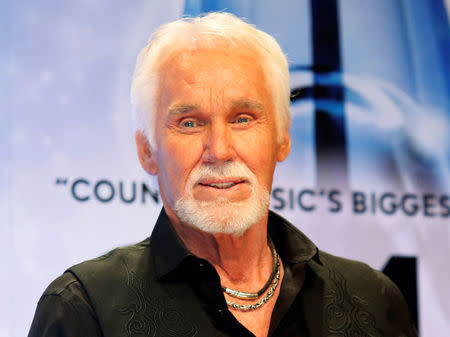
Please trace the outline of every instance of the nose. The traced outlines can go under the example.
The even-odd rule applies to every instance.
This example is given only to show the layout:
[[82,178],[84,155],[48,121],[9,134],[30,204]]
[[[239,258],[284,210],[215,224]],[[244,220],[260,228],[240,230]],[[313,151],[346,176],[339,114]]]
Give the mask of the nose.
[[211,124],[206,133],[204,141],[204,149],[202,159],[204,163],[217,164],[223,164],[226,162],[234,160],[235,154],[233,143],[233,135],[226,122],[216,122]]

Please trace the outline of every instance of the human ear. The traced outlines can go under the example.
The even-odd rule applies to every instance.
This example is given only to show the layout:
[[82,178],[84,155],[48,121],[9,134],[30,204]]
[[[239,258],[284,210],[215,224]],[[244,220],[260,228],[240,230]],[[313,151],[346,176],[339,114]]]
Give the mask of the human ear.
[[281,139],[281,141],[278,146],[277,161],[280,162],[284,161],[286,159],[290,152],[291,146],[291,142],[289,132],[288,130],[284,130],[283,135]]
[[135,139],[137,148],[137,152],[139,159],[141,165],[145,171],[149,174],[154,176],[158,174],[158,169],[157,164],[155,160],[155,155],[151,148],[147,138],[145,134],[141,131],[137,131],[135,134]]

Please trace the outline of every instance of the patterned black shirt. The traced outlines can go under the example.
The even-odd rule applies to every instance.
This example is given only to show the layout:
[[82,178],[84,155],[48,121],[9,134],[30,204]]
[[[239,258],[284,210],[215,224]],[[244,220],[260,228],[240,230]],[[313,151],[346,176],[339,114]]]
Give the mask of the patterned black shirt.
[[[337,258],[319,251],[307,237],[287,221],[270,211],[268,231],[284,264],[284,275],[280,291],[271,318],[269,336],[418,336],[409,315],[407,307],[399,290],[385,275],[357,262]],[[210,263],[191,254],[177,235],[163,209],[150,238],[139,244],[143,251],[150,251],[154,268],[149,271],[158,282],[176,282],[176,293],[192,289],[195,296],[172,296],[182,308],[191,306],[186,301],[198,301],[200,310],[189,312],[190,322],[177,322],[175,315],[155,314],[149,319],[132,321],[133,312],[130,311],[129,326],[118,336],[254,336],[251,332],[238,322],[228,309],[221,290],[219,276]],[[107,337],[99,320],[99,316],[82,281],[70,269],[53,282],[44,293],[39,301],[28,337],[54,336],[69,337],[102,336]],[[382,326],[371,312],[370,305],[347,278],[349,271],[354,274],[354,265],[365,271],[361,277],[371,279],[371,292],[382,298],[383,308],[376,308],[384,315]],[[339,261],[336,268],[334,261]]]

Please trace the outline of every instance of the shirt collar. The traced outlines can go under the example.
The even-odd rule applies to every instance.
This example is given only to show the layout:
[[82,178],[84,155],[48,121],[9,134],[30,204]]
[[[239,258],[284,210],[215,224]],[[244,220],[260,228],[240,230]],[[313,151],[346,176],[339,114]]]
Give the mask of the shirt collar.
[[320,263],[318,249],[314,243],[303,233],[288,221],[273,211],[269,211],[268,226],[268,232],[274,243],[277,250],[283,261],[286,261],[290,263],[306,263],[313,259]]
[[[175,231],[163,207],[161,211],[152,233],[151,238],[151,243],[154,259],[156,276],[159,278],[163,277],[176,270],[186,260],[194,256],[186,247]],[[313,259],[321,264],[319,258],[318,250],[313,242],[294,226],[285,219],[273,212],[269,210],[268,225],[268,231],[282,260],[291,263],[299,263],[308,262]]]
[[156,223],[151,236],[151,245],[154,259],[156,276],[160,278],[175,270],[184,260],[193,255],[186,247],[175,231],[163,207],[162,209]]

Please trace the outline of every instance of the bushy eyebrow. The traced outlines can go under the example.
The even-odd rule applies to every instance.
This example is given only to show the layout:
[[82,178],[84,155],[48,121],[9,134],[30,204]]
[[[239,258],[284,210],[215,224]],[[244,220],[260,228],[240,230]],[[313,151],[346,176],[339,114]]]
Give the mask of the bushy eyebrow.
[[[239,108],[249,110],[257,110],[264,111],[265,109],[264,105],[257,101],[249,99],[239,99],[231,101],[231,106],[234,108]],[[195,104],[177,104],[169,107],[168,111],[169,115],[181,115],[189,113],[196,110],[200,110],[199,106]]]
[[180,104],[172,106],[168,109],[168,113],[171,114],[185,114],[199,109],[200,108],[196,105],[190,104]]
[[238,108],[253,110],[259,110],[264,111],[265,109],[264,105],[261,103],[257,101],[248,99],[240,99],[232,101],[232,106]]

